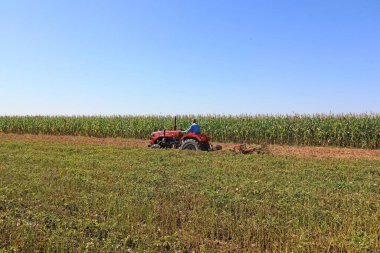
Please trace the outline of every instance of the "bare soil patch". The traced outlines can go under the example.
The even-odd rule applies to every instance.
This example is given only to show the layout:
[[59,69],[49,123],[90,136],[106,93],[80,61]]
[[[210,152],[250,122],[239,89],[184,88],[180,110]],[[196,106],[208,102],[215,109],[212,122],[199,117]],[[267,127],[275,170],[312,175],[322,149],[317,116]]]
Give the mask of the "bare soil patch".
[[[365,159],[380,160],[380,150],[361,149],[353,148],[323,147],[311,147],[289,146],[269,145],[269,150],[271,154],[281,156],[286,156],[306,158],[320,158],[324,159],[331,158],[342,158]],[[22,135],[16,134],[8,134],[0,133],[0,139],[11,140],[20,140],[43,141],[70,143],[77,143],[105,145],[116,145],[136,147],[147,147],[149,140],[116,138],[101,138],[77,136],[62,136],[40,135],[36,135],[26,134]],[[227,152],[232,149],[237,144],[229,143],[214,143],[222,146],[223,150],[215,152]]]
[[139,139],[135,139],[113,138],[98,138],[94,137],[74,136],[60,136],[46,135],[16,134],[8,134],[0,133],[0,139],[17,140],[45,141],[58,142],[78,144],[82,143],[87,144],[115,145],[129,146],[140,147],[146,147],[148,142],[149,141]]

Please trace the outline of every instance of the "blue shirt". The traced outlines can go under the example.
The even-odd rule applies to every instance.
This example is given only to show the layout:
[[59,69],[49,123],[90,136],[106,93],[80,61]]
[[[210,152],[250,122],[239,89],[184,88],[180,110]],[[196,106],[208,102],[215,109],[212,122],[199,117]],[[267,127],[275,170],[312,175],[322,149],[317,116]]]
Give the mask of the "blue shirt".
[[199,134],[201,133],[201,129],[199,125],[197,123],[193,123],[186,131],[183,132],[186,133],[194,133]]

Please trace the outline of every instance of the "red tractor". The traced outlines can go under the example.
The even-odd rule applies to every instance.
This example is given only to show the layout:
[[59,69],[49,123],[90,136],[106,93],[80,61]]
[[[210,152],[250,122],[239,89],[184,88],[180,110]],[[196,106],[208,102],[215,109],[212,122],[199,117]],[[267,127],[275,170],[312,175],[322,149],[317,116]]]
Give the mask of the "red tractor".
[[180,130],[176,130],[176,116],[174,119],[174,130],[167,130],[152,132],[150,141],[148,146],[152,148],[171,148],[183,150],[193,150],[197,151],[199,150],[206,151],[210,151],[215,150],[210,143],[210,138],[206,134],[184,133]]

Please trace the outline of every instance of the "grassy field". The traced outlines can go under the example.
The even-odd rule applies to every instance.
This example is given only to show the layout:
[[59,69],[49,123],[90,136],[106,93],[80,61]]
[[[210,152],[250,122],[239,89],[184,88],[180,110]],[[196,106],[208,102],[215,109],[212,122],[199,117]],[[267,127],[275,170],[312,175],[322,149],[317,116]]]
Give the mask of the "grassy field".
[[306,159],[255,155],[249,156],[225,153],[204,153],[182,152],[175,150],[156,150],[108,145],[58,143],[41,141],[1,140],[0,145],[0,251],[11,252],[59,251],[94,252],[248,252],[380,252],[380,161],[357,159]]
[[[380,115],[375,114],[317,115],[242,115],[238,116],[210,115],[196,116],[204,132],[211,136],[212,140],[218,142],[226,142],[291,145],[324,146],[356,147],[363,148],[380,148]],[[174,118],[170,116],[153,116],[82,116],[78,117],[60,116],[0,116],[0,132],[8,133],[27,134],[72,135],[79,136],[138,138],[145,139],[149,138],[152,131],[167,129],[172,129]],[[189,127],[191,115],[180,115],[178,119],[178,128],[185,129]]]

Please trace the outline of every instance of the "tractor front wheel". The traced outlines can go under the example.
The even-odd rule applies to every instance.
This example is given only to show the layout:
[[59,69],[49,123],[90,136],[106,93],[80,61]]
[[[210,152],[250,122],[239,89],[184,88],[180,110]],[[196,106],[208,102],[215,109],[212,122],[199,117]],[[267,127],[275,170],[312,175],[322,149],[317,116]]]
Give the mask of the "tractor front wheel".
[[193,139],[188,139],[184,141],[179,148],[181,150],[192,150],[196,151],[200,150],[200,146],[199,142]]
[[159,149],[162,147],[158,144],[154,144],[150,146],[150,148],[155,149]]

